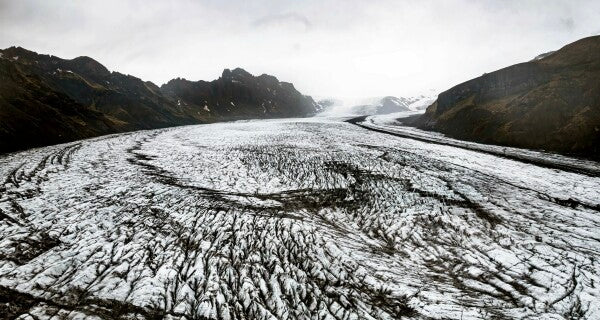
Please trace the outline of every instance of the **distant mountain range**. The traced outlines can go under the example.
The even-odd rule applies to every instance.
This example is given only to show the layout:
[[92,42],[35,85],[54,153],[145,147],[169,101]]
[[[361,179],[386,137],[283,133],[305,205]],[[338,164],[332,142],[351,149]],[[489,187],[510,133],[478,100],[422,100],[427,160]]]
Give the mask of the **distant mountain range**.
[[372,103],[368,104],[353,106],[352,109],[353,112],[359,114],[374,114],[378,115],[404,111],[409,111],[409,105],[417,99],[413,98],[406,98],[402,97],[386,96]]
[[281,82],[276,78],[265,74],[256,77],[242,69],[225,70],[220,78],[211,82],[174,79],[159,87],[153,83],[132,76],[110,71],[100,63],[89,57],[80,57],[68,60],[49,55],[40,54],[18,47],[12,47],[0,51],[0,153],[44,145],[59,143],[111,133],[220,121],[257,118],[298,117],[313,115],[317,110],[317,105],[311,97],[302,95],[291,83]]
[[436,99],[434,98],[421,95],[412,97],[400,97],[390,96],[359,99],[354,99],[351,101],[345,101],[342,99],[330,98],[322,99],[317,102],[319,111],[326,115],[348,114],[357,115],[380,115],[406,111],[414,111],[424,109]]
[[518,64],[486,74],[458,85],[442,93],[421,118],[417,119],[415,124],[422,129],[438,131],[454,138],[492,144],[545,150],[600,159],[600,35],[575,41],[557,51],[543,54],[528,62]]

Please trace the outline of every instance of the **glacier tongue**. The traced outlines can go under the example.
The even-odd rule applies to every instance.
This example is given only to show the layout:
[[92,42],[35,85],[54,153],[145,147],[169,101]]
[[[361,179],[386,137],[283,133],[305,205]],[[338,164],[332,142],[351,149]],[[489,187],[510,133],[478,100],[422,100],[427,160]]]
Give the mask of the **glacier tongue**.
[[537,166],[451,146],[435,144],[373,132],[332,118],[233,122],[136,132],[13,153],[0,158],[0,250],[0,314],[10,318],[135,318],[204,319],[478,319],[503,318],[558,319],[566,318],[597,319],[600,315],[600,178]]

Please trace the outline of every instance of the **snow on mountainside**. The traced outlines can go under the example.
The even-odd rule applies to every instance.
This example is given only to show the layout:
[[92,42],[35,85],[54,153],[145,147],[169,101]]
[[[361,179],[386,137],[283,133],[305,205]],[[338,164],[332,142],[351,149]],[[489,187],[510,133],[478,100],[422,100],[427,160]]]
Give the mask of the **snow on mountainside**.
[[415,111],[424,110],[433,103],[435,102],[437,96],[436,95],[424,96],[426,95],[422,95],[418,97],[417,96],[416,101],[415,101],[411,103],[408,107],[410,110]]
[[556,52],[555,49],[554,51],[550,51],[545,53],[540,54],[533,58],[531,61],[535,61],[543,59],[547,57]]
[[320,116],[353,115],[377,115],[389,114],[397,112],[423,110],[432,103],[436,98],[432,95],[420,95],[412,97],[397,97],[393,96],[362,98],[325,98],[319,99],[317,103],[320,107]]

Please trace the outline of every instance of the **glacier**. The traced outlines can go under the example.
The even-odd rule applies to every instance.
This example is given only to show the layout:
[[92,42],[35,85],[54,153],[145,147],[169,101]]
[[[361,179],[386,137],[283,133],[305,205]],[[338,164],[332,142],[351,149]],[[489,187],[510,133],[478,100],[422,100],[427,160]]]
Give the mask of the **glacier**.
[[[255,120],[190,126],[117,134],[8,154],[0,158],[0,316],[22,319],[104,319],[492,319],[599,319],[600,311],[600,178],[589,170],[581,172],[545,166],[463,146],[429,142],[409,136],[424,133],[390,124],[388,118],[367,118],[361,127],[339,118],[321,117],[302,119]],[[553,157],[544,153],[526,152],[529,157]],[[406,134],[398,136],[372,131],[368,128]],[[576,162],[581,160],[560,157],[559,161]]]

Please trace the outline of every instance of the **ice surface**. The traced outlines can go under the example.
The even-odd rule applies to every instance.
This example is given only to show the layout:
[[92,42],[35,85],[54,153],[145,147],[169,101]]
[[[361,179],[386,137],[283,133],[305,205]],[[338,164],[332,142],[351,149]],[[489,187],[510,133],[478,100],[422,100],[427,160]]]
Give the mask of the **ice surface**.
[[60,318],[275,319],[535,319],[600,319],[600,178],[549,168],[453,146],[436,144],[375,132],[335,119],[317,118],[222,123],[120,134],[0,156],[0,298],[10,302],[0,305],[0,311],[11,317],[47,319]]

